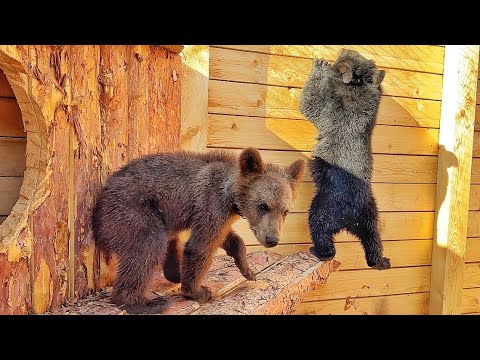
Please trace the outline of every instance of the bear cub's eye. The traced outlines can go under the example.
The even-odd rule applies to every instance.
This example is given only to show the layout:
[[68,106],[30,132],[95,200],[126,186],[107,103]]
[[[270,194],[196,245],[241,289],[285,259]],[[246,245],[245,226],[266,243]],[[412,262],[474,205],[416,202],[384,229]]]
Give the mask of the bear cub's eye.
[[269,211],[269,208],[267,204],[263,203],[259,205],[260,210],[261,210],[265,212]]

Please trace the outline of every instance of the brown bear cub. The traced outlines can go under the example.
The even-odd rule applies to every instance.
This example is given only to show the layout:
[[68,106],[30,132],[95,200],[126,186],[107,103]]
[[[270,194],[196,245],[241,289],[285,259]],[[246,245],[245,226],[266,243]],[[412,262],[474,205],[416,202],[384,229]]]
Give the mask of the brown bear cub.
[[[148,302],[143,295],[156,265],[163,266],[165,277],[172,282],[181,282],[181,290],[184,295],[202,303],[212,299],[211,291],[201,283],[211,263],[214,252],[220,246],[234,259],[243,276],[250,280],[255,280],[255,275],[247,263],[245,243],[230,227],[241,215],[247,219],[253,232],[260,243],[268,248],[278,244],[284,221],[289,209],[296,186],[305,169],[305,162],[299,159],[285,168],[263,162],[257,148],[247,148],[239,156],[221,151],[202,153],[181,152],[150,155],[132,161],[110,176],[99,197],[93,210],[92,225],[97,245],[102,250],[115,253],[119,260],[117,276],[111,297],[117,305],[125,305],[128,312],[155,313],[165,305],[161,297]],[[187,229],[191,229],[191,236],[184,248],[183,255],[178,233]]]

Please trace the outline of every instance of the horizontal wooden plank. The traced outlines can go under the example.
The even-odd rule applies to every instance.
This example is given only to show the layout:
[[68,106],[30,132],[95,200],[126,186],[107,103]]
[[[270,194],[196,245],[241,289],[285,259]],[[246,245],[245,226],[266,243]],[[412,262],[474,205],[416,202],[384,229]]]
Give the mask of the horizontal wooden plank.
[[[413,240],[391,241],[383,241],[385,255],[391,259],[392,267],[403,267],[412,266],[431,265],[431,259],[432,239],[428,240]],[[364,252],[359,242],[337,242],[336,247],[337,254],[336,259],[341,262],[339,270],[349,270],[368,269],[365,258]],[[270,250],[283,255],[304,251],[308,251],[312,244],[282,244]],[[247,247],[247,253],[266,250],[262,245],[251,245]]]
[[[209,114],[207,144],[210,147],[242,148],[247,144],[261,149],[280,150],[310,151],[315,145],[318,132],[312,123],[306,120],[293,120],[269,118],[263,119],[251,117],[221,115]],[[377,125],[374,129],[372,139],[372,149],[373,153],[415,155],[436,155],[438,151],[438,129],[406,127],[382,125]]]
[[[402,184],[372,183],[373,192],[376,198],[379,211],[434,211],[435,207],[435,200],[436,184]],[[308,182],[302,182],[298,188],[298,193],[291,209],[294,212],[308,212],[315,193],[314,183]]]
[[477,87],[476,100],[476,104],[480,104],[480,81],[478,82],[477,83]]
[[[422,156],[378,154],[373,154],[373,171],[372,182],[405,183],[436,183],[437,161],[437,157],[433,156]],[[290,151],[260,150],[261,155],[265,162],[269,162],[285,166],[298,159],[303,159],[308,162],[311,158],[311,152]],[[303,181],[313,181],[308,170],[304,173]],[[241,149],[231,149],[232,152],[239,154]]]
[[[235,83],[225,81],[209,80],[209,113],[279,118],[298,119],[304,118],[299,109],[299,103],[300,89],[271,86],[257,84]],[[441,101],[425,100],[386,96],[382,96],[377,117],[377,124],[392,125],[400,125],[418,127],[439,128]]]
[[474,133],[474,139],[473,148],[472,157],[476,158],[480,158],[480,132],[476,131]]
[[21,112],[19,107],[15,99],[4,98],[0,98],[0,136],[6,136],[25,137],[26,135],[23,125]]
[[429,293],[425,293],[405,294],[399,295],[383,296],[360,298],[347,298],[343,299],[309,302],[300,303],[293,315],[428,315]]
[[471,185],[470,187],[469,206],[469,210],[480,210],[480,185]]
[[0,177],[0,215],[4,216],[8,216],[19,197],[20,191],[21,186],[23,182],[23,177]]
[[480,312],[480,288],[473,288],[469,289],[465,289],[463,290],[462,301],[462,313],[471,313]]
[[471,180],[471,184],[480,184],[480,159],[476,158],[472,158],[472,167]]
[[26,164],[26,138],[0,138],[0,176],[23,176]]
[[476,105],[475,114],[475,123],[474,127],[475,131],[480,131],[480,105]]
[[[384,212],[379,214],[381,239],[386,240],[425,239],[429,239],[433,237],[433,228],[434,212]],[[291,213],[286,218],[280,244],[311,244],[308,225],[308,214],[304,213]],[[234,224],[233,227],[248,245],[257,245],[259,244],[249,227],[248,223],[245,219],[241,219]],[[341,232],[335,236],[335,242],[350,241],[357,241],[356,237],[347,232]]]
[[0,97],[8,97],[13,98],[15,97],[14,94],[13,90],[10,85],[5,75],[1,69],[0,70]]
[[443,74],[444,48],[430,45],[380,45],[382,46],[374,45],[218,45],[219,47],[269,54],[298,57],[309,58],[317,57],[332,61],[336,59],[339,51],[343,48],[356,50],[366,57],[375,61],[377,65],[383,67],[427,72]]
[[[251,83],[302,88],[312,68],[312,59],[307,59],[272,55],[218,48],[210,48],[210,79]],[[441,100],[442,90],[442,75],[393,69],[387,69],[385,78],[382,83],[383,92],[385,95],[436,100]]]
[[476,237],[478,238],[467,238],[466,246],[465,261],[466,262],[480,262],[480,238]]
[[346,271],[337,271],[331,275],[327,283],[317,287],[310,293],[305,296],[304,301],[312,301],[338,299],[350,297],[358,297],[388,295],[423,292],[429,291],[430,285],[430,266],[421,266],[417,267],[392,268],[387,271],[379,271],[374,269]]
[[480,287],[480,262],[475,262],[477,263],[466,263],[464,268],[464,272],[463,287],[466,288],[471,288]]
[[472,238],[476,237],[480,237],[480,211],[469,211],[468,217],[467,236],[468,237],[472,237]]

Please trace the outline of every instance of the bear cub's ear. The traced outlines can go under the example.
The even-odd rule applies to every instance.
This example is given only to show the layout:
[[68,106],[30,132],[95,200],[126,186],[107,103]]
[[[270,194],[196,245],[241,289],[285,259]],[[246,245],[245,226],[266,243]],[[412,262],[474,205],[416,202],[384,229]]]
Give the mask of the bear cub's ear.
[[288,175],[293,186],[303,177],[305,170],[306,166],[306,162],[302,159],[298,159],[291,164],[286,168],[286,171]]
[[259,175],[265,172],[265,166],[259,152],[256,148],[251,147],[243,150],[239,158],[240,168],[242,176],[253,175]]
[[383,70],[377,70],[374,75],[373,77],[373,81],[374,85],[379,86],[383,80],[385,76],[385,71]]

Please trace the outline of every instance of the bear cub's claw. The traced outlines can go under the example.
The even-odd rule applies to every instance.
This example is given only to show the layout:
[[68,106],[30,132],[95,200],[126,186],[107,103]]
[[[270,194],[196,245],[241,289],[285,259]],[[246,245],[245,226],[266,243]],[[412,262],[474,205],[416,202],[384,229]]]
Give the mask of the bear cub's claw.
[[245,271],[242,271],[242,275],[247,279],[252,281],[256,281],[256,276],[254,272],[249,268]]

